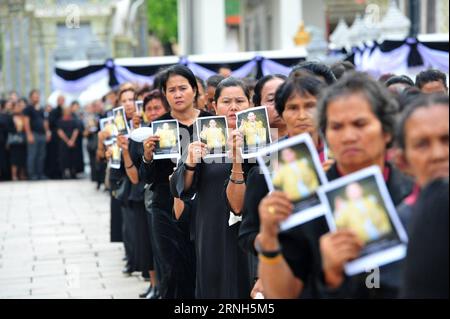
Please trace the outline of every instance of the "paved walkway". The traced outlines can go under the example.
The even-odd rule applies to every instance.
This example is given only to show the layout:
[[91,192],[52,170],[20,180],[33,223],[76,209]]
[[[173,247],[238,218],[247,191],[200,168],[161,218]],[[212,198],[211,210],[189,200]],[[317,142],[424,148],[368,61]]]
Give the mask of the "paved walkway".
[[0,183],[0,298],[96,298],[134,298],[148,286],[137,276],[125,278],[121,273],[124,263],[121,259],[124,255],[122,243],[109,243],[109,197],[105,192],[95,190],[95,185],[87,180],[69,181]]

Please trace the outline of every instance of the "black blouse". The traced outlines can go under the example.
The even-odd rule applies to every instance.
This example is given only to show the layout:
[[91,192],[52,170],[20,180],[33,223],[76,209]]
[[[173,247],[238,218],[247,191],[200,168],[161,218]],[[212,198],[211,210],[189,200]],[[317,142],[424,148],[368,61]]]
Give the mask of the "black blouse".
[[[155,207],[167,212],[172,212],[173,204],[173,196],[171,195],[170,188],[169,178],[174,172],[176,165],[173,159],[164,159],[160,160],[154,160],[149,164],[141,163],[139,170],[139,174],[140,180],[150,185],[150,188],[153,192],[153,200],[150,207]],[[193,140],[193,133],[194,125],[189,126],[179,123],[180,133],[182,129],[188,130],[190,137],[189,141],[182,139],[180,134],[181,148],[181,154],[187,153],[187,147]],[[165,120],[174,120],[174,119],[169,112],[162,116],[156,121]],[[202,111],[200,111],[199,117],[208,117],[212,114]]]

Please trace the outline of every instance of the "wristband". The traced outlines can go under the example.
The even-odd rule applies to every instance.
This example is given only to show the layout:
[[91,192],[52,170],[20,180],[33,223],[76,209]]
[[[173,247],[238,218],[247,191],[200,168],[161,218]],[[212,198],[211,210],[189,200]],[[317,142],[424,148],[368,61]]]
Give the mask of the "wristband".
[[269,265],[275,265],[280,263],[283,259],[282,255],[280,254],[279,253],[276,257],[270,258],[267,257],[263,255],[259,255],[258,258],[261,263]]
[[146,160],[144,155],[143,154],[142,159],[143,163],[148,165],[152,163],[153,161],[152,159],[150,162]]
[[133,163],[128,167],[125,168],[128,169],[132,169],[130,168],[134,167],[134,163]]
[[259,240],[255,240],[254,248],[260,257],[264,257],[267,259],[273,259],[279,257],[277,256],[281,256],[281,248],[276,249],[278,250],[270,251],[266,251],[262,248],[260,243]]
[[231,183],[239,185],[241,185],[245,184],[245,180],[234,180],[230,175],[230,179],[229,179]]

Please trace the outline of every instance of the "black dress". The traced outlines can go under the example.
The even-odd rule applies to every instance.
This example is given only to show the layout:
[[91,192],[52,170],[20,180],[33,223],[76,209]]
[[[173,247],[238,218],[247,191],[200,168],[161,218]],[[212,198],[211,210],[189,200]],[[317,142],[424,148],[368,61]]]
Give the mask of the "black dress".
[[[16,166],[20,169],[25,169],[27,160],[27,153],[26,136],[24,130],[18,131],[14,122],[14,116],[11,116],[11,120],[9,133],[18,136],[23,142],[14,143],[9,145],[10,153],[10,164]],[[22,117],[22,122],[25,119]]]
[[[137,258],[139,270],[142,271],[144,276],[148,276],[148,271],[154,270],[153,253],[150,230],[151,230],[144,201],[145,183],[142,181],[135,185],[131,185],[129,200],[130,206],[134,212],[136,220],[135,227],[135,244],[136,258]],[[141,160],[144,153],[143,144],[130,140],[129,149],[130,155],[134,164],[138,170],[141,164]]]
[[9,162],[9,153],[6,148],[8,125],[9,120],[8,115],[4,113],[0,113],[0,180],[5,180],[9,179],[10,175]]
[[230,299],[237,298],[244,299],[249,298],[252,286],[248,269],[248,255],[238,246],[238,235],[240,223],[229,226],[231,208],[226,197],[226,188],[231,171],[232,164],[218,163],[205,164],[198,164],[194,177],[194,181],[190,190],[184,193],[184,177],[186,170],[184,165],[180,165],[172,177],[171,182],[172,193],[177,197],[188,199],[196,195],[197,206],[195,212],[195,242],[196,264],[196,299]]
[[78,129],[79,130],[79,134],[76,140],[75,147],[76,151],[75,160],[75,167],[76,173],[83,173],[84,171],[84,161],[83,140],[83,133],[85,129],[83,121],[76,115],[73,115],[75,121]]
[[59,154],[61,140],[57,133],[58,128],[58,124],[62,117],[63,113],[61,106],[58,106],[50,112],[48,117],[49,123],[49,127],[52,135],[50,141],[47,145],[45,168],[46,175],[50,178],[55,179],[59,179],[62,177],[61,166]]
[[[59,141],[59,151],[58,149],[59,157],[59,163],[61,171],[70,170],[71,174],[75,173],[76,149],[75,147],[71,148],[61,139]],[[62,130],[68,139],[70,139],[75,130],[79,129],[78,128],[76,121],[72,119],[66,120],[62,119],[57,122],[57,128]]]
[[[154,256],[158,265],[158,273],[161,297],[164,299],[187,298],[194,298],[195,292],[195,261],[194,248],[190,238],[189,228],[180,227],[180,223],[175,220],[173,213],[173,209],[174,199],[170,191],[169,176],[173,174],[176,164],[171,160],[166,159],[164,160],[155,160],[148,164],[143,163],[140,167],[139,171],[140,179],[151,186],[150,188],[153,193],[153,198],[150,207],[152,219],[154,246]],[[193,125],[188,127],[180,123],[179,125],[180,129],[181,148],[182,154],[187,151],[187,147],[192,140],[193,132]],[[157,120],[174,120],[168,112]],[[182,130],[187,130],[190,138],[187,140],[185,135],[182,139]],[[201,111],[199,117],[206,117],[211,115],[209,113]]]

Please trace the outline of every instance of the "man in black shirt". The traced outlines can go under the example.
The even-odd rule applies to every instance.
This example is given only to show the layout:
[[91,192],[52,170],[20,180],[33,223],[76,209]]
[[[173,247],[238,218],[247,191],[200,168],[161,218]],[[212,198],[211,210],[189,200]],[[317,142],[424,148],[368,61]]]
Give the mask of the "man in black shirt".
[[45,118],[44,111],[39,104],[40,98],[39,90],[32,90],[29,96],[30,100],[30,104],[24,111],[24,115],[26,116],[25,127],[28,144],[28,156],[27,160],[28,174],[31,180],[45,179],[44,172],[44,167],[46,152],[46,143],[50,140],[51,136],[49,128],[48,120]]

